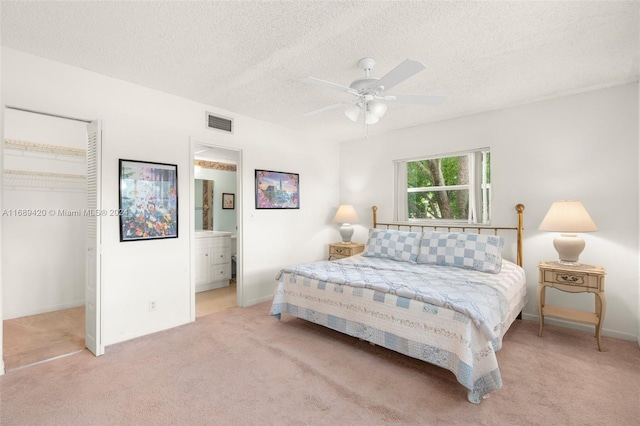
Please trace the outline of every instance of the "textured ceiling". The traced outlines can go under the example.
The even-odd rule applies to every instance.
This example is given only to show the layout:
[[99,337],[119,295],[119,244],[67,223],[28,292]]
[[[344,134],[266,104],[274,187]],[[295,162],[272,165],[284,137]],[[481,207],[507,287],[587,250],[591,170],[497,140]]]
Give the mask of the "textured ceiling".
[[381,77],[406,58],[422,61],[427,68],[389,92],[446,95],[446,102],[438,106],[391,104],[386,115],[368,130],[370,135],[410,126],[639,80],[639,1],[493,1],[477,2],[307,1],[265,2],[161,1],[67,2],[1,1],[1,42],[5,46],[124,80],[332,140],[346,140],[365,136],[365,125],[347,120],[341,108],[306,117],[301,114],[324,106],[353,99],[351,95],[298,82],[298,78],[310,76],[344,85],[363,75],[356,62],[367,55],[377,60],[371,75]]

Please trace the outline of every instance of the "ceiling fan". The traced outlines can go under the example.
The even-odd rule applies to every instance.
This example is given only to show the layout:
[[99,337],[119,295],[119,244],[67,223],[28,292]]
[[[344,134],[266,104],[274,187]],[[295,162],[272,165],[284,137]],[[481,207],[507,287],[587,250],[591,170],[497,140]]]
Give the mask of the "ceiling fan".
[[424,105],[438,105],[446,99],[442,96],[415,94],[401,94],[389,95],[385,92],[426,68],[421,62],[409,59],[405,60],[381,78],[370,77],[370,72],[375,64],[374,58],[366,57],[359,60],[358,65],[365,73],[365,77],[354,80],[348,87],[343,85],[322,80],[312,77],[301,78],[300,81],[322,87],[355,95],[357,100],[342,102],[330,105],[305,113],[305,117],[344,106],[348,106],[345,111],[345,115],[355,123],[363,112],[365,124],[375,124],[386,113],[388,108],[385,102],[395,102]]

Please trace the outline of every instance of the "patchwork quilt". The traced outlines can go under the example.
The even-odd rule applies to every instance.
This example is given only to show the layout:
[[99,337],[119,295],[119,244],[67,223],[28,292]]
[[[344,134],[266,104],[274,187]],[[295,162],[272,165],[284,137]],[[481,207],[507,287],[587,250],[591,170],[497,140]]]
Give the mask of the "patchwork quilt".
[[500,350],[503,335],[526,302],[526,282],[522,268],[504,259],[500,272],[496,274],[448,266],[419,264],[374,257],[354,256],[337,261],[303,264],[285,268],[277,275],[278,283],[270,314],[278,318],[285,312],[451,370],[467,389],[470,402],[479,403],[484,395],[502,386],[495,351]]

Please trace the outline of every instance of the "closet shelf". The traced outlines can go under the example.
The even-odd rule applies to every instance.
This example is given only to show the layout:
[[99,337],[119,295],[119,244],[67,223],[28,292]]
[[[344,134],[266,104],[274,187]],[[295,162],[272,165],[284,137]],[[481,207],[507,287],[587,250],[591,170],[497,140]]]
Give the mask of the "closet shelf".
[[58,173],[40,172],[17,170],[3,170],[3,187],[8,188],[33,189],[48,189],[54,191],[86,191],[86,177],[82,175]]
[[30,152],[51,154],[57,156],[62,156],[80,158],[84,159],[86,156],[86,150],[77,148],[68,147],[53,145],[37,143],[12,139],[4,139],[4,149],[15,150],[25,152]]

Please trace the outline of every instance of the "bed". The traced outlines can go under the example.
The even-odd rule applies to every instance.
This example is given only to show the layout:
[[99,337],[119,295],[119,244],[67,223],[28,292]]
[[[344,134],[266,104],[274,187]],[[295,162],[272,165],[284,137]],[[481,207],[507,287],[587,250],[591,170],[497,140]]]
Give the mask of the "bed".
[[[491,227],[468,225],[457,227],[430,226],[401,223],[381,223],[377,221],[377,207],[373,207],[373,224],[363,253],[343,259],[295,265],[282,269],[276,277],[278,282],[270,314],[279,319],[286,313],[436,365],[452,372],[459,383],[467,389],[467,400],[476,404],[503,384],[495,353],[502,347],[502,338],[514,320],[519,317],[526,302],[526,281],[522,263],[523,205],[517,204],[517,227]],[[503,255],[506,240],[502,233],[515,233],[516,254],[512,262]]]

